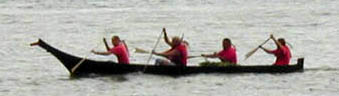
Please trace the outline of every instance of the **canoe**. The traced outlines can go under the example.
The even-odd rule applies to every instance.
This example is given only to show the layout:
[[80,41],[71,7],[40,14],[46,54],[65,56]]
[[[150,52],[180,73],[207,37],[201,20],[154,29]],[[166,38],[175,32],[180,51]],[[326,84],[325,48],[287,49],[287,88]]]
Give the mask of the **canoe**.
[[[173,76],[184,75],[202,73],[282,73],[299,72],[303,72],[304,58],[300,58],[297,60],[297,64],[292,64],[285,66],[262,65],[248,66],[250,65],[227,66],[226,67],[208,66],[200,67],[202,66],[188,66],[184,67],[174,66],[159,66],[148,64],[119,64],[115,62],[111,61],[101,61],[86,59],[84,61],[76,70],[72,75],[79,75],[79,76],[88,74],[92,73],[97,74],[123,74],[135,72],[140,72],[148,74],[169,75],[175,75]],[[71,69],[83,59],[83,58],[72,55],[59,50],[51,46],[42,40],[38,39],[40,40],[32,45],[37,45],[49,52],[59,60],[70,73]]]

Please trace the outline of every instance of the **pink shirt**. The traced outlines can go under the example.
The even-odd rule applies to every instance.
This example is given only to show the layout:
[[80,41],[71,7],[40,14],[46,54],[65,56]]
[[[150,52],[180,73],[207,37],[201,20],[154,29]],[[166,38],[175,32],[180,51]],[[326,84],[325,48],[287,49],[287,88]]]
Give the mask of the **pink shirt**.
[[113,48],[108,51],[116,55],[118,59],[118,63],[123,64],[129,64],[129,57],[127,49],[126,51],[126,46],[122,43],[118,44],[120,45],[113,47],[115,48]]
[[188,53],[187,50],[186,45],[182,44],[180,44],[180,45],[174,48],[174,50],[175,50],[179,51],[180,55],[171,57],[168,58],[172,61],[170,62],[172,62],[176,64],[182,64],[184,66],[188,65],[187,64]]
[[236,64],[237,62],[237,57],[236,50],[233,46],[229,48],[221,51],[218,53],[217,54],[222,61],[224,62],[225,61],[230,62]]
[[290,61],[291,57],[291,53],[288,47],[286,46],[284,46],[280,49],[278,49],[271,51],[268,52],[271,53],[275,55],[276,56],[276,60],[274,64],[275,65],[281,66],[286,65],[288,65]]

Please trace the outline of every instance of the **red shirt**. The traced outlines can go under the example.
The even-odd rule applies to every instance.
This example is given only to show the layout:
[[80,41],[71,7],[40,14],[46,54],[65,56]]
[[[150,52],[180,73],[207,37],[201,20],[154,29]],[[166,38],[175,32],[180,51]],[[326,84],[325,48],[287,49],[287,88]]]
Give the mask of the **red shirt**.
[[187,64],[187,60],[188,54],[186,46],[187,45],[181,44],[180,45],[174,48],[174,50],[177,50],[180,54],[176,56],[169,57],[170,61],[176,64],[180,64],[181,67],[181,65],[186,66]]
[[225,49],[221,51],[217,54],[222,61],[224,62],[225,61],[230,62],[236,64],[237,62],[237,57],[236,50],[233,46],[227,49]]
[[271,51],[268,52],[271,53],[275,55],[276,56],[276,60],[274,64],[275,65],[281,66],[286,65],[288,65],[290,61],[291,57],[291,53],[288,47],[287,46],[283,46],[283,47],[279,49],[279,48],[275,50]]
[[129,57],[127,49],[126,51],[126,46],[122,43],[118,44],[120,45],[113,47],[115,48],[113,48],[108,51],[116,55],[118,59],[118,63],[123,64],[129,64]]

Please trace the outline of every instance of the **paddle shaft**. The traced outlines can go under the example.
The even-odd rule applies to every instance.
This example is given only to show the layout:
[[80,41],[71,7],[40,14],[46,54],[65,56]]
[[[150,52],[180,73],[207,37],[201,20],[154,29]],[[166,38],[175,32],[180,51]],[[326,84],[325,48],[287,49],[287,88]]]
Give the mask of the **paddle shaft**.
[[103,38],[103,41],[105,45],[105,47],[107,50],[108,52],[110,49],[106,40],[106,38]]
[[[71,74],[73,74],[76,70],[86,59],[89,55],[90,54],[87,55],[78,62],[71,70]],[[93,49],[94,49],[94,48],[93,47]]]
[[204,57],[202,56],[188,56],[188,60],[189,59],[200,57]]
[[[152,51],[156,49],[157,45],[158,45],[162,35],[163,35],[163,33],[162,31],[158,37],[157,41]],[[148,64],[152,57],[153,53],[150,53],[150,55],[147,61],[147,65]]]
[[269,38],[266,40],[261,44],[258,46],[261,46],[267,43],[271,38]]
[[255,53],[259,48],[259,46],[261,46],[267,43],[271,38],[269,38],[266,40],[261,44],[253,50],[246,54],[245,61],[247,59]]
[[[71,70],[71,74],[73,74],[76,70],[86,59],[90,54],[88,54],[78,62]],[[92,48],[92,50],[98,47],[100,45],[99,43],[96,47]]]
[[73,74],[80,65],[86,60],[87,56],[86,57],[80,60],[71,70],[71,74]]

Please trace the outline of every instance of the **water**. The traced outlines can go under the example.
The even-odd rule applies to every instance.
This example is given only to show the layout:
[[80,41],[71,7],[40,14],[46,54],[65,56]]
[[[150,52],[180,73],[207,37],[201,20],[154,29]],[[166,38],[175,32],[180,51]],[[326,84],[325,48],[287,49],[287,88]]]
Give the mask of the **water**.
[[[189,0],[185,1],[181,0],[0,0],[0,30],[1,34],[0,61],[0,96],[7,96],[98,96],[184,96],[188,95],[195,96],[311,96],[337,96],[339,92],[339,81],[338,48],[339,29],[337,28],[339,19],[338,1],[332,0]],[[137,47],[149,50],[153,48],[155,42],[163,27],[166,27],[170,36],[180,36],[183,32],[186,39],[190,44],[190,55],[197,55],[221,50],[221,40],[226,37],[230,37],[237,48],[240,64],[255,65],[259,64],[266,65],[272,64],[274,57],[260,50],[245,62],[244,55],[266,39],[272,33],[277,37],[285,37],[293,46],[293,63],[300,57],[305,57],[305,72],[301,73],[281,74],[199,74],[177,78],[136,73],[114,76],[96,76],[92,78],[70,79],[67,71],[57,59],[39,47],[30,47],[29,43],[34,42],[41,38],[56,47],[72,54],[83,57],[90,54],[88,58],[99,60],[116,60],[113,56],[108,57],[91,55],[89,51],[93,49],[103,51],[102,37],[109,38],[113,35],[118,35],[127,41],[131,50]],[[131,63],[146,63],[149,54],[131,53]],[[199,58],[189,60],[189,66],[196,65],[204,60]],[[161,51],[169,47],[162,41],[156,50]],[[269,42],[264,47],[275,48],[273,42]]]

